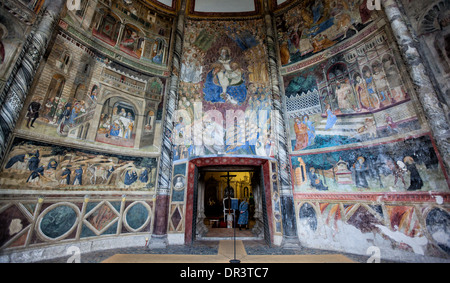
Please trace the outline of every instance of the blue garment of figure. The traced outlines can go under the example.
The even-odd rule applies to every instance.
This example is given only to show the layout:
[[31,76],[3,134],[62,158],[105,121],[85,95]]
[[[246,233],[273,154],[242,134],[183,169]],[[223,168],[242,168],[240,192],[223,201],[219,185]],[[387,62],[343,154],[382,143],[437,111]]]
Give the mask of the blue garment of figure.
[[71,170],[67,168],[62,172],[61,178],[64,178],[66,180],[66,184],[69,185],[70,183],[71,174]]
[[152,59],[153,62],[158,64],[162,64],[162,54],[157,54],[159,55],[154,56]]
[[304,122],[307,127],[308,141],[308,146],[312,145],[314,141],[315,135],[315,127],[314,127],[312,122],[310,121],[306,121],[308,122]]
[[213,71],[210,71],[207,75],[207,77],[205,82],[203,91],[204,93],[204,98],[206,101],[215,102],[225,102],[225,101],[220,95],[222,92],[222,87],[218,85],[214,84],[214,78]]
[[327,120],[325,128],[326,130],[332,128],[335,124],[337,120],[336,114],[335,116],[329,108],[327,111]]
[[17,155],[11,158],[7,163],[5,167],[5,169],[11,168],[15,163],[20,162],[24,162],[25,160],[25,154],[20,154],[22,155]]
[[124,184],[127,185],[132,185],[138,178],[137,173],[133,170],[132,172],[128,171],[126,172],[125,177]]
[[238,223],[236,224],[243,225],[247,225],[248,223],[248,215],[249,217],[248,208],[249,206],[247,202],[243,200],[239,206],[240,215],[239,216]]
[[120,127],[118,126],[113,125],[111,128],[110,132],[110,136],[119,136],[120,131]]
[[320,179],[318,175],[314,172],[308,172],[308,176],[310,180],[310,185],[316,189],[319,190],[328,190],[328,187],[325,186]]
[[26,182],[27,182],[27,183],[40,176],[43,176],[44,174],[44,166],[41,166],[31,173]]
[[71,112],[70,117],[68,122],[70,123],[68,124],[73,124],[75,123],[75,119],[77,116],[75,107],[74,107]]
[[139,177],[139,180],[143,183],[147,183],[148,181],[148,171],[146,168],[141,174]]
[[313,26],[310,30],[310,35],[314,36],[326,30],[332,26],[334,25],[334,17],[332,17],[328,19],[317,25]]
[[[216,102],[227,102],[221,97],[222,91],[222,87],[214,83],[214,78],[213,71],[210,71],[207,75],[203,90],[204,94],[204,100],[215,103]],[[247,89],[243,79],[242,83],[237,85],[231,85],[227,87],[226,92],[228,94],[234,99],[241,105],[246,99]]]
[[371,85],[371,84],[373,80],[373,78],[371,77],[369,77],[365,79],[367,85],[367,89],[370,94],[371,94],[375,93],[372,86]]
[[73,185],[77,185],[76,184],[78,181],[78,185],[82,185],[82,181],[83,169],[81,168],[79,168],[75,170],[75,176],[74,180]]

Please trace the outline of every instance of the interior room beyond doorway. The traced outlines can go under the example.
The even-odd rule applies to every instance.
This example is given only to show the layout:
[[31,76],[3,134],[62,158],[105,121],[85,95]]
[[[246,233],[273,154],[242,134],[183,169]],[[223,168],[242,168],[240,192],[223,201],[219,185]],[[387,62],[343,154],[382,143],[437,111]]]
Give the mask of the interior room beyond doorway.
[[[239,171],[235,172],[231,171],[208,171],[203,174],[204,188],[204,211],[205,217],[203,222],[209,231],[203,237],[232,237],[236,232],[236,237],[255,237],[254,229],[256,221],[254,217],[256,205],[255,206],[254,189],[259,186],[254,180],[259,180],[253,171]],[[248,216],[242,218],[247,219],[247,224],[239,225],[240,210],[239,208],[245,200],[247,203]]]

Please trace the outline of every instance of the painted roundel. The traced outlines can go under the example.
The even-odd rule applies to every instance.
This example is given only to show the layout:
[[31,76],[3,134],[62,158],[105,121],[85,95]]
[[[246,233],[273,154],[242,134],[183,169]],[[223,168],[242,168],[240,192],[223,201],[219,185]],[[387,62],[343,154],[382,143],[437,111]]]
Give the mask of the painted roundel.
[[49,207],[49,210],[42,217],[40,223],[40,230],[42,234],[49,238],[54,239],[61,237],[71,231],[77,222],[77,218],[78,214],[73,207],[66,205],[57,205],[55,208]]

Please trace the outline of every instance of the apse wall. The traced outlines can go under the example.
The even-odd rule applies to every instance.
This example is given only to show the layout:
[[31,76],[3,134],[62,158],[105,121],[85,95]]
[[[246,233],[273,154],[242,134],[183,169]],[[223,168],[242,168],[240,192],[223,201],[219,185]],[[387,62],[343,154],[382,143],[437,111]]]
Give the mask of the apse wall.
[[281,72],[284,85],[289,147],[298,236],[301,244],[308,247],[330,249],[387,258],[414,261],[416,255],[442,257],[449,257],[449,246],[447,226],[449,218],[448,209],[448,177],[437,149],[403,60],[389,22],[383,12],[368,9],[364,1],[343,2],[315,1],[306,1],[276,16],[277,29],[280,49]]
[[155,222],[155,208],[163,110],[163,98],[166,88],[168,74],[170,37],[173,29],[173,17],[169,14],[153,12],[150,17],[151,10],[137,3],[132,6],[119,1],[84,1],[81,10],[68,11],[65,6],[53,32],[48,48],[37,71],[17,123],[2,166],[0,181],[1,191],[0,212],[2,261],[33,261],[66,256],[73,246],[81,252],[128,246],[144,246],[148,244]]
[[[173,163],[172,178],[168,225],[168,239],[170,243],[189,243],[197,236],[201,236],[201,229],[193,230],[193,217],[198,227],[204,224],[200,212],[193,208],[192,196],[196,190],[195,170],[199,167],[210,166],[264,166],[266,178],[265,186],[273,212],[269,215],[272,240],[280,245],[282,236],[282,222],[278,180],[278,168],[276,156],[279,132],[275,130],[275,118],[273,108],[272,83],[270,77],[267,47],[265,43],[267,28],[264,19],[259,17],[241,20],[229,19],[221,20],[201,19],[186,17],[183,24],[184,33],[180,59],[179,83],[176,92],[176,111],[174,116],[173,139],[174,146],[172,151]],[[184,184],[183,188],[176,188],[177,177],[181,177]],[[198,219],[191,215],[198,213]],[[273,175],[273,181],[268,177]]]
[[[55,29],[48,31],[48,48],[42,42],[40,24],[31,15],[28,23],[0,25],[10,35],[1,38],[6,49],[0,88],[9,88],[8,74],[18,70],[14,62],[30,57],[39,68],[26,76],[19,72],[19,82],[13,89],[24,92],[22,102],[15,95],[0,96],[0,118],[10,115],[7,106],[17,110],[17,124],[9,120],[0,129],[2,143],[6,127],[12,129],[12,138],[2,148],[3,163],[0,172],[0,261],[35,261],[66,255],[76,247],[82,252],[128,246],[190,244],[196,237],[196,189],[199,168],[211,166],[260,166],[267,208],[268,235],[272,244],[301,246],[376,256],[386,259],[411,261],[448,259],[450,249],[448,228],[450,224],[449,183],[443,160],[441,133],[432,130],[436,121],[446,120],[428,111],[429,107],[442,108],[438,103],[423,105],[432,95],[423,91],[418,55],[413,46],[404,44],[405,31],[393,24],[402,18],[395,13],[385,14],[396,1],[383,1],[383,10],[368,10],[367,1],[255,1],[255,11],[235,14],[195,11],[195,1],[171,1],[173,6],[134,1],[84,1],[80,11],[63,10],[61,18],[42,15],[45,29],[49,18],[55,20]],[[1,17],[13,23],[20,21],[2,13]],[[38,6],[29,8],[37,13],[43,1],[34,1]],[[39,65],[35,54],[42,52],[43,59]],[[28,80],[32,80],[30,88],[21,88]],[[27,55],[17,52],[24,44]],[[33,43],[45,49],[35,51]],[[421,17],[425,26],[429,17]],[[448,29],[436,34],[447,35]],[[39,104],[39,115],[33,114]],[[424,36],[429,45],[431,36]]]

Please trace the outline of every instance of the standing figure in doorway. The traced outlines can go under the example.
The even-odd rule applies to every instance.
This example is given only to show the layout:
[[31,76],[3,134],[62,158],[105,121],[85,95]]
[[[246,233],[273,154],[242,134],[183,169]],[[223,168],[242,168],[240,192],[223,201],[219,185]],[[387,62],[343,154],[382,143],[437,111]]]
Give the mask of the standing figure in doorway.
[[249,205],[247,201],[247,198],[246,198],[240,203],[239,208],[240,213],[238,221],[239,226],[239,230],[241,230],[242,226],[242,225],[246,226],[246,229],[249,229],[248,225],[248,221],[249,213],[248,211]]

